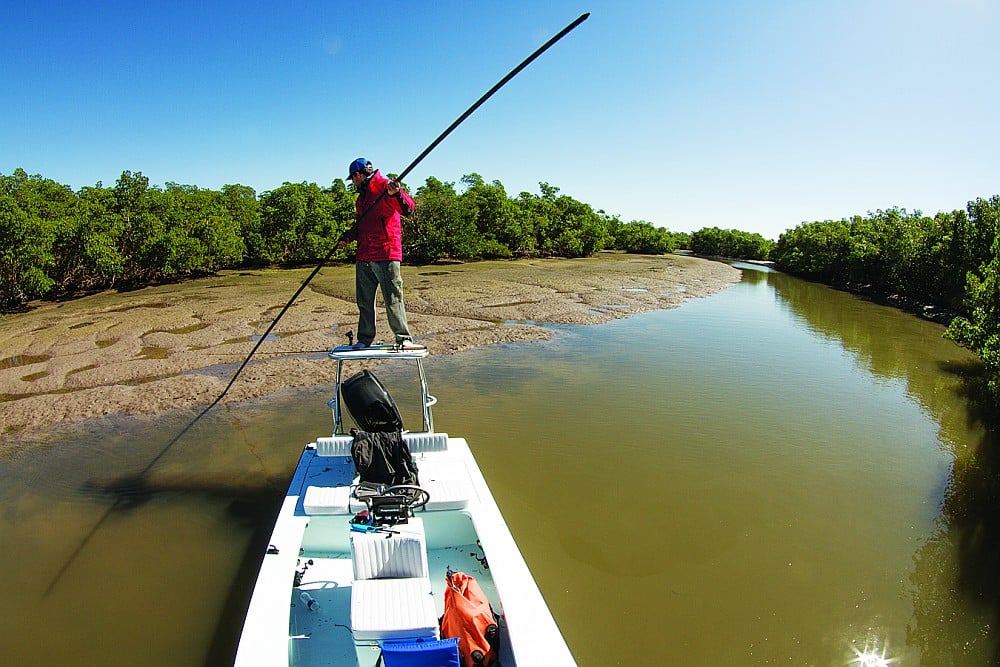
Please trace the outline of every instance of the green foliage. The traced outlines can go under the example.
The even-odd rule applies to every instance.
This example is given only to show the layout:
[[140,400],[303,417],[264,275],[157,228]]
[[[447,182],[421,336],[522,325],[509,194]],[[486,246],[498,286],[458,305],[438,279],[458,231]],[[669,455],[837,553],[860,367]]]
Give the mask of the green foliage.
[[154,190],[150,188],[148,178],[137,172],[125,171],[117,181],[112,193],[111,231],[117,242],[117,248],[123,260],[122,280],[128,285],[138,285],[158,279],[167,260],[168,246],[165,223],[162,217],[162,201],[157,200]]
[[55,263],[53,244],[55,232],[69,214],[73,199],[72,194],[68,189],[40,176],[29,176],[19,168],[10,177],[0,175],[0,309],[8,310],[17,308],[47,292],[55,283],[48,273]]
[[58,235],[56,243],[64,263],[55,277],[62,291],[85,290],[114,285],[122,276],[124,271],[124,261],[117,243],[117,230],[113,216],[113,191],[98,186],[84,188],[78,193],[77,213],[72,222]]
[[114,286],[118,284],[139,285],[166,278],[204,273],[245,261],[244,229],[259,227],[259,207],[253,190],[242,186],[226,186],[221,192],[168,183],[165,190],[150,186],[148,179],[139,172],[124,171],[112,189],[99,184],[73,193],[69,188],[18,169],[10,176],[0,175],[0,191],[3,195],[3,228],[4,281],[0,294],[3,309],[14,308],[30,299]]
[[[311,263],[325,257],[332,252],[341,233],[350,226],[354,216],[353,199],[347,192],[336,187],[324,192],[314,183],[302,183],[294,184],[286,182],[279,188],[262,194],[260,199],[261,225],[256,247],[260,259],[267,263],[294,264]],[[343,203],[351,201],[350,213],[346,212]]]
[[160,195],[161,216],[165,223],[165,235],[168,247],[164,257],[165,261],[162,270],[165,275],[172,275],[208,272],[239,262],[243,257],[245,244],[240,234],[240,224],[229,212],[224,192],[203,190],[193,186],[168,183],[165,192]]
[[414,212],[403,220],[404,255],[412,261],[428,263],[447,257],[473,257],[478,254],[479,242],[477,230],[471,216],[461,214],[462,205],[453,183],[444,182],[429,176],[424,185],[416,191],[415,200],[419,202]]
[[517,199],[510,199],[500,182],[487,183],[479,174],[471,173],[462,178],[463,191],[458,193],[454,183],[445,183],[431,177],[415,192],[416,210],[404,223],[405,255],[412,261],[429,262],[444,258],[502,258],[533,255],[585,256],[604,249],[607,235],[605,220],[588,205],[558,194],[558,189],[545,183],[540,184],[541,196],[522,192]]
[[0,191],[0,309],[12,310],[45,293],[51,286],[53,282],[45,273],[44,267],[51,262],[51,255],[47,248],[50,244],[42,220],[30,215],[18,206],[13,196]]
[[967,211],[940,213],[934,218],[896,208],[841,220],[805,223],[782,234],[771,254],[779,269],[800,276],[833,284],[855,286],[886,295],[896,295],[916,303],[929,304],[960,312],[963,302],[967,275],[989,260],[991,245],[997,234],[997,215],[998,197],[970,202]]
[[977,200],[969,204],[969,218],[975,222],[976,231],[970,238],[972,242],[972,254],[979,255],[982,251],[985,238],[989,233],[993,233],[993,240],[986,257],[975,270],[968,273],[965,295],[965,314],[954,319],[949,325],[946,336],[976,352],[982,361],[986,374],[986,386],[995,408],[1000,408],[1000,196],[995,196],[990,200]]
[[[163,187],[153,186],[141,172],[124,171],[112,188],[98,183],[74,193],[70,188],[19,169],[9,176],[1,175],[3,257],[0,308],[12,309],[39,297],[51,297],[116,286],[137,286],[165,279],[185,277],[243,265],[295,265],[329,259],[350,259],[348,251],[337,249],[337,238],[354,222],[356,193],[339,178],[323,189],[314,183],[288,183],[259,195],[246,185],[226,185],[220,191],[169,182]],[[540,195],[522,193],[517,199],[509,197],[500,181],[489,182],[473,172],[461,178],[462,191],[430,176],[415,194],[417,209],[403,220],[405,256],[411,261],[430,262],[445,258],[469,259],[545,255],[584,256],[602,250],[611,240],[608,218],[546,183],[540,183]],[[665,251],[671,247],[659,237],[670,233],[660,230],[637,246],[649,251]]]
[[681,246],[679,236],[665,229],[657,227],[646,221],[632,221],[624,224],[616,218],[608,218],[607,223],[609,238],[609,247],[630,253],[643,254],[664,254],[672,252]]
[[530,238],[523,250],[527,253],[536,252],[541,254],[571,257],[587,256],[604,249],[609,241],[608,226],[605,217],[595,212],[591,206],[564,195],[557,195],[560,189],[542,181],[539,185],[541,195],[533,195],[523,192],[515,203],[518,214]]
[[559,210],[557,206],[555,193],[558,189],[541,182],[541,196],[522,191],[515,203],[517,214],[523,224],[530,232],[530,237],[525,248],[526,253],[550,255],[554,254],[555,240],[559,232]]
[[[850,225],[847,221],[833,222],[821,222],[805,223],[781,235],[771,253],[771,257],[781,270],[815,280],[832,280],[849,265],[852,249],[850,241]],[[858,250],[863,254],[864,244],[859,244]]]
[[740,231],[733,229],[721,229],[717,227],[699,229],[693,233],[688,243],[688,248],[693,252],[701,255],[723,257],[734,259],[750,259],[765,260],[769,258],[774,243],[759,234]]
[[470,174],[462,177],[462,183],[467,186],[460,198],[461,204],[458,210],[459,214],[476,229],[480,240],[478,254],[490,258],[501,258],[512,257],[513,250],[525,247],[526,235],[524,227],[515,213],[513,204],[507,196],[502,184],[497,181],[487,184],[479,174]]
[[966,209],[930,217],[896,208],[842,220],[805,223],[781,235],[771,255],[778,268],[789,273],[831,284],[853,287],[889,297],[896,303],[940,309],[957,315],[950,324],[946,335],[979,354],[987,374],[987,389],[995,404],[1000,407],[1000,287],[997,276],[1000,269],[1000,196],[970,201]]

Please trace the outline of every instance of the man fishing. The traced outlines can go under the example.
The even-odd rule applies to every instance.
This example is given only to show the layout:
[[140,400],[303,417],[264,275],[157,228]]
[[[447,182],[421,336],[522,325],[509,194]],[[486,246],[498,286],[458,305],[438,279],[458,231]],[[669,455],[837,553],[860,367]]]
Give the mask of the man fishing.
[[357,241],[356,267],[356,299],[359,310],[359,321],[355,348],[359,349],[370,346],[375,338],[376,329],[375,306],[376,290],[380,287],[385,305],[388,323],[395,337],[395,344],[402,349],[422,349],[420,345],[413,343],[408,326],[403,297],[400,264],[402,260],[402,239],[401,216],[411,214],[415,202],[401,187],[399,182],[386,178],[364,158],[358,158],[349,165],[349,178],[358,194],[355,223],[339,237],[338,247],[345,247],[352,241]]

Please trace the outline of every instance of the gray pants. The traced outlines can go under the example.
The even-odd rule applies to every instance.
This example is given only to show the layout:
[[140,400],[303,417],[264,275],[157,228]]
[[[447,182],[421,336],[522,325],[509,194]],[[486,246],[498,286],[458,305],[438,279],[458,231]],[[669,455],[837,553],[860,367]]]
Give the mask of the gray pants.
[[395,343],[399,344],[406,340],[411,340],[403,299],[400,264],[397,260],[383,262],[356,262],[356,296],[359,313],[357,340],[369,346],[375,339],[376,328],[375,303],[377,288],[381,287],[383,299],[385,303],[388,323],[395,336]]

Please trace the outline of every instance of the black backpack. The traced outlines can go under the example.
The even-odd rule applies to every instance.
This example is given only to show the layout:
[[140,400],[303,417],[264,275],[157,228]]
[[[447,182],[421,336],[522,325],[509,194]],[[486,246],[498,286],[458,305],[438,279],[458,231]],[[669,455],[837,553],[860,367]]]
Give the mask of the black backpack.
[[400,431],[368,432],[355,429],[350,429],[354,439],[351,449],[351,453],[355,468],[360,477],[360,481],[387,486],[402,485],[418,485],[417,470],[410,451]]

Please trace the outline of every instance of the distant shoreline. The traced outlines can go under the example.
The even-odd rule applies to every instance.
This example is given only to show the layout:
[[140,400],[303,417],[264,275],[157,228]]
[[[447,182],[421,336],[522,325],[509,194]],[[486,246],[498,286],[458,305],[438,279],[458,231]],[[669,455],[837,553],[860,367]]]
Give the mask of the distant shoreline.
[[[149,415],[172,409],[208,404],[217,397],[259,337],[308,274],[309,269],[224,272],[212,277],[129,292],[107,292],[62,303],[42,303],[29,312],[0,317],[0,457],[23,442],[45,436],[53,427],[107,415]],[[710,295],[739,280],[740,272],[727,264],[678,255],[648,256],[606,252],[590,258],[499,261],[403,267],[405,299],[412,333],[435,354],[448,354],[500,342],[538,340],[550,336],[545,328],[515,323],[564,324],[596,324],[644,311],[674,307],[687,299]],[[330,381],[328,365],[307,357],[346,342],[346,331],[356,328],[353,263],[325,267],[275,327],[276,339],[264,344],[227,394],[225,403],[257,398],[288,388],[322,385]],[[378,303],[378,337],[391,338]]]

